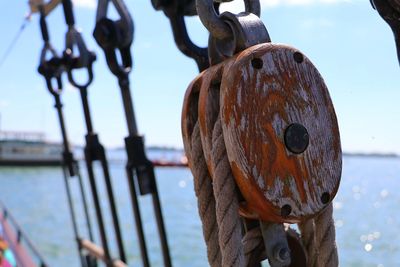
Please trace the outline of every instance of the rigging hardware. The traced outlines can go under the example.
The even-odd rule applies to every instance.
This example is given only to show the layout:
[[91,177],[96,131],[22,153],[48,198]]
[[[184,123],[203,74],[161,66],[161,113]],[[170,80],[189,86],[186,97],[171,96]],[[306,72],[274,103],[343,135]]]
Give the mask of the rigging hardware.
[[[240,209],[240,215],[248,220],[259,220],[259,230],[262,234],[264,250],[271,266],[276,267],[304,265],[305,252],[300,240],[291,238],[288,230],[284,229],[282,223],[300,223],[316,227],[300,227],[305,235],[317,235],[318,242],[323,242],[319,236],[324,234],[329,241],[324,243],[324,251],[317,261],[330,266],[337,265],[337,254],[334,238],[331,203],[339,185],[341,168],[341,158],[340,141],[335,114],[325,85],[318,72],[308,59],[295,49],[284,45],[270,44],[269,34],[259,17],[259,4],[257,0],[245,0],[246,11],[235,15],[229,12],[219,14],[212,0],[197,0],[197,9],[201,20],[210,33],[209,44],[209,58],[211,67],[200,74],[190,85],[186,92],[182,116],[182,130],[186,153],[196,181],[204,179],[204,164],[208,171],[208,176],[213,179],[211,188],[213,194],[195,192],[199,197],[199,203],[212,201],[201,197],[214,196],[216,219],[218,226],[222,265],[231,265],[229,254],[237,257],[236,266],[255,261],[251,257],[261,255],[255,250],[244,255],[243,251],[248,251],[247,243],[235,242],[230,245],[223,240],[240,240],[240,231],[232,227],[239,219],[236,209]],[[250,230],[245,225],[246,233],[242,240],[247,240],[246,235],[251,232],[253,236],[257,227]],[[227,223],[221,214],[230,214],[233,222]],[[317,230],[317,221],[326,232],[322,233]],[[235,189],[233,178],[241,194],[232,193]],[[203,220],[206,228],[216,224]],[[307,251],[309,256],[314,255],[316,251]],[[309,111],[305,112],[303,106],[307,107]],[[322,163],[315,158],[323,158]],[[260,246],[253,243],[252,248]],[[201,214],[202,219],[208,215]]]
[[[92,67],[93,63],[96,59],[96,55],[88,50],[80,32],[75,27],[75,20],[73,12],[73,8],[71,0],[62,0],[65,19],[68,29],[66,36],[66,47],[63,58],[70,83],[79,90],[83,108],[87,131],[86,138],[86,143],[84,151],[89,180],[91,187],[102,243],[104,250],[107,265],[111,265],[111,259],[104,222],[99,199],[93,165],[94,161],[99,161],[103,172],[111,213],[117,245],[119,252],[119,256],[122,261],[126,263],[126,259],[123,242],[113,190],[109,171],[108,162],[105,154],[105,150],[93,128],[87,93],[88,86],[93,82],[93,74]],[[86,69],[88,73],[87,83],[79,84],[74,77],[73,72],[78,69]],[[74,51],[75,45],[78,51]],[[79,52],[77,56],[73,53]]]
[[[71,150],[65,125],[61,99],[62,87],[62,74],[64,71],[61,58],[57,54],[57,53],[50,43],[46,20],[46,15],[42,6],[40,6],[40,27],[44,44],[40,58],[40,63],[38,68],[38,72],[43,75],[46,81],[47,89],[54,98],[55,102],[55,106],[58,117],[63,143],[63,174],[67,196],[73,228],[82,267],[96,267],[96,262],[94,258],[88,254],[84,255],[80,245],[80,239],[73,201],[68,177],[77,177],[80,194],[83,204],[85,222],[90,241],[93,241],[92,227],[88,209],[87,199],[83,184],[78,162],[74,158],[74,156]],[[46,58],[49,52],[51,57],[48,61]],[[56,84],[51,81],[55,80]]]
[[[132,57],[130,49],[133,39],[134,28],[133,21],[125,4],[122,0],[99,0],[96,17],[96,24],[93,35],[99,45],[104,51],[107,63],[110,70],[118,79],[122,97],[128,131],[128,135],[125,139],[125,144],[128,160],[126,167],[126,172],[130,191],[131,199],[139,241],[143,265],[146,267],[150,266],[146,244],[135,182],[135,173],[139,186],[139,190],[141,195],[151,194],[162,250],[164,265],[168,267],[172,266],[167,238],[159,195],[156,183],[153,164],[146,156],[143,136],[139,136],[130,90],[129,74],[132,68]],[[121,19],[115,21],[107,18],[107,12],[110,2],[114,5]],[[118,61],[116,54],[118,52],[121,56],[121,62]]]
[[207,48],[202,48],[193,43],[188,34],[186,25],[185,20],[185,16],[193,16],[198,14],[195,8],[195,0],[173,0],[169,1],[165,0],[152,0],[153,7],[157,10],[162,10],[169,20],[173,33],[174,40],[179,50],[185,55],[195,60],[198,67],[199,71],[202,71],[209,67],[208,56]]

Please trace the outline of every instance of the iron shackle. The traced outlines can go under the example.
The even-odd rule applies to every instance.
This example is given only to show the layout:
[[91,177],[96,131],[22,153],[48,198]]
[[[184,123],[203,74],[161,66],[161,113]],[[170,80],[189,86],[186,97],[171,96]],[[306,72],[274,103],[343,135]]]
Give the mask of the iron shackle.
[[[126,6],[122,0],[104,0],[99,0],[96,17],[96,25],[93,34],[94,37],[99,46],[103,49],[108,66],[112,73],[120,79],[125,79],[130,72],[132,67],[132,56],[130,51],[130,47],[133,41],[133,36],[134,30],[133,21],[129,12]],[[114,21],[107,18],[108,4],[111,1],[120,16],[120,20]],[[121,62],[118,61],[117,54],[117,49],[121,57]]]
[[96,26],[102,20],[106,19],[108,10],[109,2],[111,1],[120,17],[120,19],[114,22],[117,28],[119,28],[122,33],[118,42],[118,47],[123,47],[130,46],[133,40],[134,24],[128,9],[123,1],[121,0],[99,0],[96,15]]
[[[215,9],[213,0],[196,0],[196,6],[197,12],[201,21],[211,34],[215,38],[219,39],[223,39],[230,38],[232,34],[231,28],[222,20]],[[261,9],[259,0],[243,0],[245,4],[245,11],[253,14],[259,17]]]
[[[93,63],[96,59],[96,56],[94,52],[88,50],[80,32],[74,27],[69,27],[66,38],[66,48],[63,57],[65,66],[66,65],[68,77],[69,82],[75,87],[79,89],[86,88],[92,83],[93,79],[93,71],[92,69]],[[88,78],[86,82],[80,85],[75,79],[73,75],[73,70],[81,68],[86,68],[88,73]],[[76,46],[78,51],[78,55],[74,57],[74,46]]]
[[[54,96],[59,96],[62,91],[62,81],[61,76],[63,71],[62,60],[57,54],[55,50],[49,42],[45,42],[45,44],[41,52],[40,61],[38,68],[38,72],[45,78],[47,87],[50,93]],[[52,57],[48,60],[46,60],[46,57],[49,52]],[[53,85],[53,79],[57,80],[56,81],[56,86]]]

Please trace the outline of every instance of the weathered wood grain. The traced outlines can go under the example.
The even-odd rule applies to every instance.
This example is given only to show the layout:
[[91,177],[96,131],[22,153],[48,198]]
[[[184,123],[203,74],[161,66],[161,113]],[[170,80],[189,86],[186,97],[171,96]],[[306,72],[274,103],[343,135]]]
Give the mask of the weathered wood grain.
[[[284,45],[262,44],[248,49],[241,53],[234,62],[224,69],[221,85],[221,113],[224,136],[231,167],[237,183],[247,203],[248,208],[257,214],[263,220],[281,222],[298,222],[318,213],[333,199],[339,186],[342,162],[339,132],[335,112],[326,86],[318,71],[308,59],[295,49]],[[284,130],[292,123],[299,123],[307,129],[310,139],[308,148],[302,154],[293,154],[286,147],[284,141]]]

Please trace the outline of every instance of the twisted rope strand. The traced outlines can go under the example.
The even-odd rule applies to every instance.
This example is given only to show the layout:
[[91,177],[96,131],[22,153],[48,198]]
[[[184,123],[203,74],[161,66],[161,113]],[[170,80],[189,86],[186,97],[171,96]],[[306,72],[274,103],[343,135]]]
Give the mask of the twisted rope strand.
[[335,238],[335,230],[333,216],[333,207],[332,203],[314,218],[299,224],[299,226],[303,243],[307,252],[308,266],[313,267],[338,267],[338,256]]
[[198,199],[198,208],[203,227],[203,235],[205,239],[209,264],[213,267],[220,267],[222,258],[221,256],[221,252],[218,240],[218,233],[219,231],[216,219],[215,202],[213,194],[212,181],[207,168],[203,153],[200,137],[200,129],[197,121],[192,134],[192,139],[191,156],[189,159],[191,162],[191,168],[194,179],[194,187],[197,199]]
[[222,263],[224,267],[229,266],[242,267],[245,263],[244,252],[242,242],[242,224],[239,215],[239,205],[236,190],[236,184],[232,174],[228,158],[222,133],[222,127],[220,119],[218,117],[213,129],[211,158],[214,170],[213,181],[214,196],[216,201],[216,214],[219,231],[219,240],[222,256]]

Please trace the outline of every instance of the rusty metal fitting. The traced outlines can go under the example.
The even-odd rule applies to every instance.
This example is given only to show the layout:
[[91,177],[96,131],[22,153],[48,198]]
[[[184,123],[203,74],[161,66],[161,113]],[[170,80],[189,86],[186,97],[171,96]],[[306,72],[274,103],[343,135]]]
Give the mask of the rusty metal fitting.
[[[214,0],[196,0],[196,7],[199,17],[203,24],[208,30],[214,38],[220,39],[224,39],[229,38],[233,35],[232,31],[227,23],[221,19],[216,10],[214,6]],[[245,6],[245,12],[251,13],[259,17],[261,8],[260,9],[260,4],[259,0],[244,0]]]

